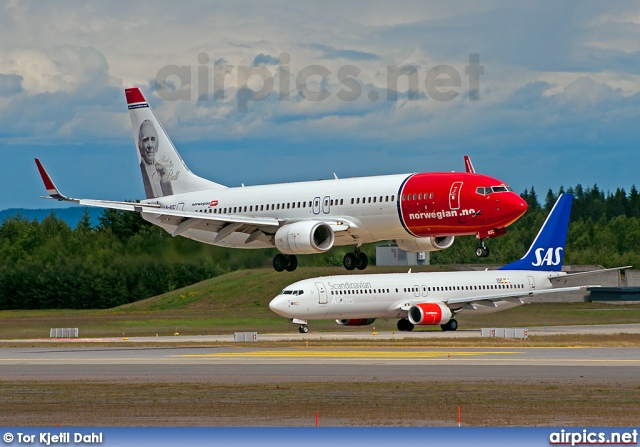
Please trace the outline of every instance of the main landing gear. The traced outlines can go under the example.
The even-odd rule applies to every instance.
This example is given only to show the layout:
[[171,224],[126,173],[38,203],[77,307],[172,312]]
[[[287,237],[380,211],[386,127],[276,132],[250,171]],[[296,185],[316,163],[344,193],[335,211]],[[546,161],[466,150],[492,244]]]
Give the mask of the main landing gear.
[[479,257],[488,257],[490,253],[490,251],[488,247],[487,248],[484,242],[484,239],[481,239],[477,248],[476,249],[476,256]]
[[445,324],[440,325],[442,330],[445,331],[455,331],[458,327],[458,323],[455,319],[451,319]]
[[308,333],[309,331],[309,329],[307,325],[300,325],[299,328],[299,332],[302,333]]
[[[414,328],[414,326],[408,319],[404,318],[398,321],[397,325],[398,331],[412,331]],[[450,319],[447,323],[440,326],[443,331],[455,331],[458,327],[458,322],[454,319]]]
[[398,321],[397,326],[398,330],[401,331],[412,331],[414,328],[414,326],[408,319],[404,318]]
[[297,267],[298,263],[297,262],[297,257],[294,255],[286,255],[279,253],[273,258],[273,267],[277,272],[281,272],[285,269],[290,272],[294,271]]
[[352,270],[356,269],[363,270],[368,266],[368,258],[366,254],[361,252],[356,247],[355,253],[349,253],[345,254],[343,261],[343,265],[346,270]]

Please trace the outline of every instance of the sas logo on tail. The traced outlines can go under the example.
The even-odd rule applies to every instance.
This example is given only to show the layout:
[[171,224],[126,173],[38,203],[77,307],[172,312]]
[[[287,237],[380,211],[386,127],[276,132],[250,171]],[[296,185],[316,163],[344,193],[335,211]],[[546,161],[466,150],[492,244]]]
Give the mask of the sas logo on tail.
[[533,266],[539,266],[544,265],[551,266],[551,265],[555,266],[560,264],[561,260],[561,252],[563,249],[564,248],[560,247],[554,248],[547,248],[543,258],[543,253],[546,250],[543,248],[536,249],[535,254],[536,258],[536,262],[532,263]]

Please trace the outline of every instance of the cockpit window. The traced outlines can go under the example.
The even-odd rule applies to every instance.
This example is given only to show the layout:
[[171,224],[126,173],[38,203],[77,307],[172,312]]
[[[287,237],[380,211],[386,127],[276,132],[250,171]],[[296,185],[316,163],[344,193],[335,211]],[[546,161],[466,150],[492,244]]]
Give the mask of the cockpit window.
[[282,294],[289,295],[289,294],[293,294],[293,291],[291,290],[284,290],[280,293]]
[[480,187],[476,188],[476,193],[480,194],[481,195],[487,195],[492,193],[501,192],[511,192],[512,190],[513,189],[509,186],[504,185],[500,186],[488,187]]

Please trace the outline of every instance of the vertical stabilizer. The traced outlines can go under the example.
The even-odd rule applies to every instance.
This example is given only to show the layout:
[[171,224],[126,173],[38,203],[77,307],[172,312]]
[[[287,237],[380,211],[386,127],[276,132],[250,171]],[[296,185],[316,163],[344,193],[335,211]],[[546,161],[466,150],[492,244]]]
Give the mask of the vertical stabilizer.
[[138,160],[147,199],[195,191],[225,188],[224,186],[202,178],[192,173],[187,167],[144,97],[139,88],[124,89],[133,129],[134,140],[137,148]]
[[500,270],[527,270],[550,271],[561,271],[568,229],[570,213],[573,196],[565,193],[558,198],[554,206],[525,256],[519,260],[500,268]]

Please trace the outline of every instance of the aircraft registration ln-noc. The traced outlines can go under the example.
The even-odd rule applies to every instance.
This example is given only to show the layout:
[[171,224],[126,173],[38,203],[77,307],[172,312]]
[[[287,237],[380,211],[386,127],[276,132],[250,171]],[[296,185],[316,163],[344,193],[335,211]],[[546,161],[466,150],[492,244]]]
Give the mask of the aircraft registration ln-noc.
[[360,249],[362,244],[384,240],[394,240],[401,249],[410,252],[437,251],[450,247],[456,236],[475,235],[480,242],[475,254],[482,257],[490,254],[483,239],[499,236],[527,210],[527,203],[501,180],[476,173],[469,159],[465,156],[466,172],[430,172],[337,179],[291,183],[235,187],[231,188],[199,177],[189,170],[139,89],[131,88],[125,90],[146,198],[139,203],[71,198],[59,192],[38,158],[36,163],[50,198],[84,205],[137,212],[146,220],[161,227],[174,236],[182,236],[208,244],[243,249],[278,248],[279,252],[272,261],[276,271],[294,271],[297,266],[297,255],[323,253],[335,246],[355,246],[354,252],[345,254],[343,264],[347,270],[367,268],[368,258]]
[[[526,303],[528,299],[536,295],[580,290],[593,286],[553,287],[569,277],[604,272],[600,270],[570,274],[561,271],[572,199],[571,194],[563,194],[558,199],[528,251],[521,259],[496,270],[487,271],[402,273],[332,276],[306,279],[288,286],[268,304],[271,310],[298,325],[301,333],[308,332],[307,320],[335,319],[341,325],[359,326],[372,324],[376,318],[399,318],[397,328],[401,331],[412,331],[416,325],[440,325],[443,330],[457,330],[456,314],[484,314],[509,309]],[[609,270],[625,269],[621,267]]]

